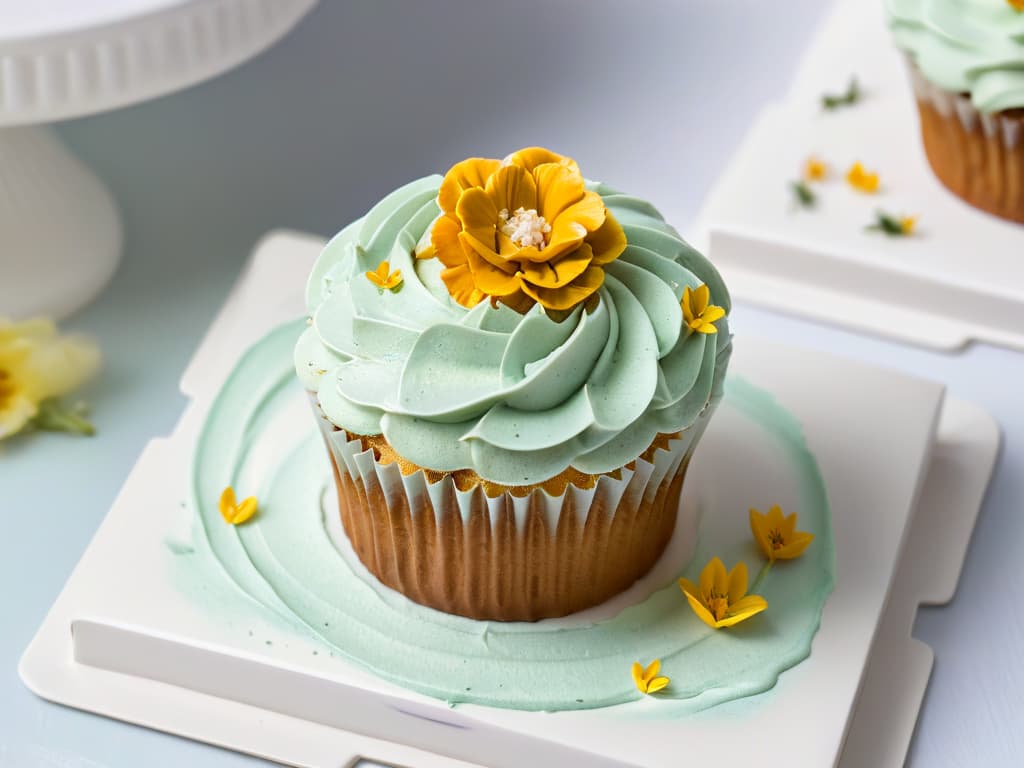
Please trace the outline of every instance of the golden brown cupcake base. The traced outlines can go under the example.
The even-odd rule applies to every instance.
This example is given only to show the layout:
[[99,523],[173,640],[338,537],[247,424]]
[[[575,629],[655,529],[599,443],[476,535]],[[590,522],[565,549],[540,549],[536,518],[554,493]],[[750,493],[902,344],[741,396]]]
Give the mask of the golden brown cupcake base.
[[615,508],[599,486],[586,510],[578,511],[573,496],[568,493],[554,529],[550,529],[541,491],[530,495],[522,528],[517,528],[511,495],[504,496],[499,513],[492,513],[482,488],[474,489],[469,517],[465,521],[456,503],[454,482],[446,482],[440,515],[427,494],[411,502],[403,493],[386,497],[375,477],[353,480],[345,469],[339,467],[331,455],[343,526],[359,559],[381,582],[428,607],[476,619],[529,621],[562,616],[596,605],[628,588],[656,562],[673,534],[687,461],[664,479],[651,499],[637,503],[625,493]]
[[[480,485],[463,487],[471,477],[454,473],[427,472],[395,457],[385,441],[343,433],[380,467],[395,463],[403,476],[423,471],[424,481],[443,491],[433,497],[424,490],[409,496],[403,486],[385,491],[376,472],[361,472],[354,478],[328,447],[343,527],[355,553],[368,571],[384,584],[425,606],[479,620],[528,621],[564,616],[599,604],[631,586],[659,560],[675,529],[684,477],[695,439],[689,440],[685,455],[675,435],[659,435],[638,461],[668,460],[667,471],[655,487],[633,462],[624,469],[637,471],[622,492],[622,471],[601,475],[585,475],[575,470],[553,478],[562,491],[556,495],[546,487],[509,487],[496,494]],[[326,441],[340,431],[324,417],[313,394],[310,398]],[[549,511],[546,500],[555,495],[562,500],[556,517]],[[469,513],[461,509],[455,494],[470,492]],[[700,432],[710,414],[710,408],[691,429]],[[526,506],[517,525],[516,506]],[[695,538],[696,519],[688,533]],[[587,503],[587,509],[576,509],[579,502]]]

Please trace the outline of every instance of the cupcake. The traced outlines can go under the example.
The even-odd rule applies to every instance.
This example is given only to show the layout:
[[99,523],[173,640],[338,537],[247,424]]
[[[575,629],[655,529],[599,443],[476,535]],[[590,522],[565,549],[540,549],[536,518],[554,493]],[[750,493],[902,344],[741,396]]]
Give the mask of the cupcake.
[[968,203],[1008,220],[1024,222],[1024,0],[886,0],[889,24],[897,44],[907,55],[919,112],[924,147],[932,169],[944,185]]
[[295,364],[320,424],[334,471],[341,522],[356,555],[375,578],[420,604],[476,619],[523,621],[562,616],[600,603],[630,586],[658,560],[675,529],[692,552],[698,521],[680,513],[680,493],[689,461],[719,399],[731,348],[728,293],[717,271],[644,201],[585,180],[575,161],[544,149],[529,147],[502,160],[473,158],[458,163],[445,174],[416,180],[392,193],[327,243],[306,286],[310,325],[296,345]]

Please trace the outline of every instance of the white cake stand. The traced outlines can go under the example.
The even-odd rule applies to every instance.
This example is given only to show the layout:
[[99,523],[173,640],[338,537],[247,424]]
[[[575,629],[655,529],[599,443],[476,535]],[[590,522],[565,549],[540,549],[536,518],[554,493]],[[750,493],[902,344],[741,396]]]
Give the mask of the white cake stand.
[[122,236],[118,210],[108,190],[88,168],[75,158],[43,124],[132,104],[194,84],[226,71],[270,46],[315,5],[316,0],[37,0],[0,4],[0,316],[19,318],[41,313],[61,319],[91,301],[112,277],[120,257]]

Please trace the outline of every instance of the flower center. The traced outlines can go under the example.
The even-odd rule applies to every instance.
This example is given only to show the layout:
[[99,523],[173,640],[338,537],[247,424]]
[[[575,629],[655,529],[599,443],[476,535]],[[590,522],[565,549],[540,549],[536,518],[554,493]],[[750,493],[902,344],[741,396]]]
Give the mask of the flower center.
[[0,369],[0,410],[5,406],[7,400],[14,394],[15,388],[10,375],[6,370]]
[[709,608],[716,621],[720,621],[727,616],[728,608],[728,601],[726,597],[722,597],[712,592],[707,602]]
[[502,233],[509,237],[514,244],[520,247],[535,247],[542,251],[547,243],[545,235],[551,232],[551,226],[544,217],[539,215],[536,209],[527,209],[520,207],[510,216],[508,209],[503,209],[499,212],[500,228]]
[[785,542],[783,535],[779,530],[774,529],[769,532],[769,539],[773,550],[777,550],[784,546]]

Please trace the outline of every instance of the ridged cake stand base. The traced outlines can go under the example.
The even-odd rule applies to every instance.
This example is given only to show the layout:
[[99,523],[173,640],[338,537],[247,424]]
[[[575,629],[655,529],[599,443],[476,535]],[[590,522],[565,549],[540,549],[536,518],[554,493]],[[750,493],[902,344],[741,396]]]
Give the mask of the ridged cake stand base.
[[18,318],[44,314],[61,319],[94,299],[112,276],[120,259],[122,235],[119,213],[107,188],[88,167],[71,154],[50,129],[43,127],[0,128],[0,231],[3,239],[0,254],[0,315]]

